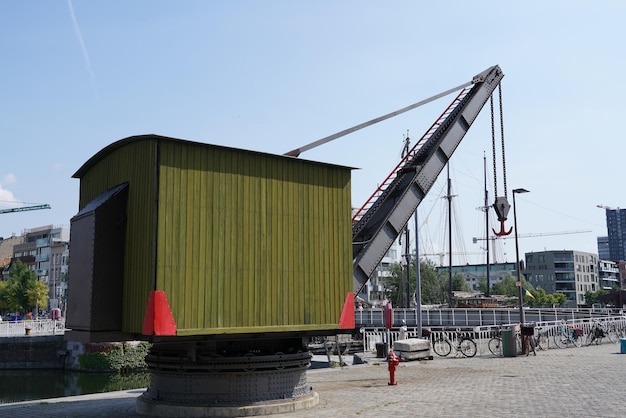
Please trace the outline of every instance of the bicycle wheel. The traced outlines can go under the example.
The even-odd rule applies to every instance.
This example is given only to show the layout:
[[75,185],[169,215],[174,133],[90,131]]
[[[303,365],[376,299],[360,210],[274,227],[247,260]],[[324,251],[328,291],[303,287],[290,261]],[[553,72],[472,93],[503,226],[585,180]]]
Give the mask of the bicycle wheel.
[[462,354],[467,357],[473,357],[476,355],[477,351],[477,347],[476,343],[471,339],[466,337],[461,339],[459,346],[459,348]]
[[595,332],[593,328],[587,335],[585,341],[585,345],[588,346],[592,344],[596,339],[595,336]]
[[525,355],[529,355],[532,350],[533,355],[537,356],[536,355],[537,342],[535,337],[533,336],[529,336],[529,346],[528,351]]
[[540,350],[545,351],[549,349],[549,340],[547,334],[543,333],[542,333],[538,335],[537,340],[537,346]]
[[571,337],[573,341],[571,342],[573,343],[575,347],[581,347],[583,338],[583,336],[580,336],[572,335],[572,337]]
[[566,348],[568,343],[568,338],[565,334],[561,333],[558,334],[554,336],[555,345],[559,348]]
[[433,342],[433,351],[439,356],[440,356],[444,357],[449,355],[451,351],[451,346],[449,342],[447,340],[443,339],[438,339]]
[[610,342],[614,343],[619,341],[619,337],[615,324],[611,324],[608,328],[606,335]]
[[488,347],[491,353],[496,356],[502,356],[502,342],[501,338],[497,337],[493,337],[495,338],[490,339],[488,343]]

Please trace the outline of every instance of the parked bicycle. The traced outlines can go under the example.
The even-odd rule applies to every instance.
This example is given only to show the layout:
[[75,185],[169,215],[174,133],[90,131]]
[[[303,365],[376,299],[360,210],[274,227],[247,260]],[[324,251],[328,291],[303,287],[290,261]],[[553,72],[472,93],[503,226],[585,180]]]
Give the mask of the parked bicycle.
[[609,340],[614,343],[619,342],[620,338],[626,337],[626,333],[624,327],[617,323],[611,322],[605,327],[606,335]]
[[566,324],[565,321],[563,321],[559,324],[557,332],[554,337],[555,345],[559,348],[566,348],[570,343],[576,347],[580,347],[582,344],[583,336],[584,334],[582,328],[575,328]]
[[464,357],[474,357],[477,352],[477,345],[473,339],[460,331],[460,329],[457,329],[452,340],[449,339],[446,332],[439,333],[438,336],[434,336],[432,342],[434,352],[438,355],[444,357],[449,355],[454,347],[457,353],[461,353]]
[[601,344],[604,337],[608,337],[608,333],[600,322],[595,321],[586,337],[585,343],[588,346],[594,343],[598,345]]
[[543,351],[545,351],[549,349],[549,340],[548,331],[544,331],[542,327],[536,327],[535,330],[534,336],[533,336],[535,344],[536,347]]
[[533,355],[536,356],[536,352],[535,348],[537,345],[537,340],[535,336],[535,329],[534,324],[521,324],[522,344],[522,354],[529,355],[532,350]]
[[498,356],[502,356],[502,340],[501,331],[499,328],[496,333],[488,342],[488,348],[493,355]]

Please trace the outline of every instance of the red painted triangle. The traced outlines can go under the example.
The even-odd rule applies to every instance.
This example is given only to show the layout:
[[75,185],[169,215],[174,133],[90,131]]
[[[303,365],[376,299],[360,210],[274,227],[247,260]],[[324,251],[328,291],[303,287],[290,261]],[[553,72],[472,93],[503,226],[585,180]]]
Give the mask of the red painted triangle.
[[142,335],[175,336],[177,331],[177,327],[166,295],[164,291],[151,291],[149,297],[144,321],[142,329]]
[[355,329],[355,313],[354,292],[348,292],[345,299],[343,309],[340,317],[339,324],[340,329]]

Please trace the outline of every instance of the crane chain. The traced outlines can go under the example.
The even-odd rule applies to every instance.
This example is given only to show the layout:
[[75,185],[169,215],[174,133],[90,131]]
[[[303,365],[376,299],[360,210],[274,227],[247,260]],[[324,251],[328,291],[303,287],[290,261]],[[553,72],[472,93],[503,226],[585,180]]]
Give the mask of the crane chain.
[[493,176],[494,174],[494,196],[496,197],[498,196],[497,189],[497,180],[496,149],[495,130],[494,113],[493,94],[490,97],[491,121],[492,146]]
[[[503,113],[501,84],[498,86],[499,98],[500,126],[501,134],[501,150],[502,158],[503,176],[504,198],[507,194],[506,161],[505,156],[504,129]],[[492,148],[494,180],[494,193],[496,197],[498,196],[497,189],[498,182],[497,181],[497,163],[495,129],[495,116],[493,98],[493,94],[490,98],[491,120]]]
[[503,112],[502,95],[502,91],[501,84],[498,85],[499,99],[500,116],[501,138],[502,158],[503,174],[503,178],[504,196],[507,197],[507,184],[506,171],[505,148],[504,131]]

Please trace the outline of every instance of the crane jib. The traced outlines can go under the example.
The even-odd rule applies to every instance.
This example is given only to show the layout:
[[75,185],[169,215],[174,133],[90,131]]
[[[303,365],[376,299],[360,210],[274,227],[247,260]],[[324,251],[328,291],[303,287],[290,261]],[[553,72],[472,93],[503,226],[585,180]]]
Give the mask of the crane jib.
[[458,96],[423,137],[419,140],[402,167],[397,168],[387,177],[392,179],[385,184],[386,189],[374,194],[375,198],[367,210],[361,213],[359,219],[353,219],[353,272],[355,295],[359,295],[380,262],[436,180],[439,174],[490,97],[499,84],[504,75],[498,66],[494,66],[474,77],[472,87]]

